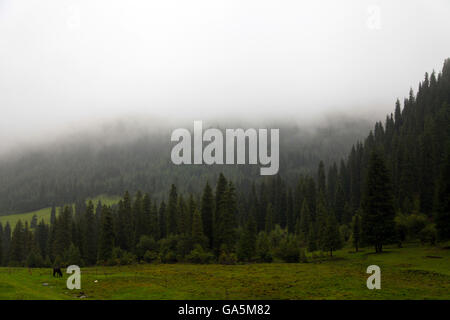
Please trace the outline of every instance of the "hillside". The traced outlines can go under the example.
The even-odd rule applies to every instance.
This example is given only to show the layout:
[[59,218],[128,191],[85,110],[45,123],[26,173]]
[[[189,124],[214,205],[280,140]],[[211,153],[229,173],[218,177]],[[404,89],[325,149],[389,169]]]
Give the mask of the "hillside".
[[[170,161],[170,129],[166,129],[151,133],[144,126],[139,130],[126,123],[115,126],[104,132],[63,141],[34,150],[24,150],[19,154],[0,160],[0,215],[32,211],[54,205],[61,205],[100,194],[112,194],[121,195],[127,190],[134,194],[137,190],[146,190],[159,199],[169,190],[170,184],[177,183],[181,191],[199,192],[204,181],[209,178],[214,185],[220,171],[225,174],[237,184],[250,185],[252,180],[260,180],[258,166],[175,166]],[[328,164],[339,160],[349,152],[351,144],[366,135],[369,129],[369,123],[365,120],[337,117],[331,121],[312,127],[302,128],[297,125],[285,124],[280,126],[280,174],[294,183],[300,173],[312,174],[321,160]]]
[[[13,229],[16,224],[20,219],[22,222],[26,222],[30,223],[34,215],[36,215],[38,221],[42,220],[46,223],[50,223],[51,207],[46,207],[48,208],[44,208],[37,210],[23,213],[19,214],[5,215],[0,215],[0,222],[4,227],[8,222]],[[86,201],[92,200],[96,205],[99,200],[103,204],[111,206],[112,205],[117,204],[120,198],[117,196],[110,196],[102,195],[97,197],[89,198]]]

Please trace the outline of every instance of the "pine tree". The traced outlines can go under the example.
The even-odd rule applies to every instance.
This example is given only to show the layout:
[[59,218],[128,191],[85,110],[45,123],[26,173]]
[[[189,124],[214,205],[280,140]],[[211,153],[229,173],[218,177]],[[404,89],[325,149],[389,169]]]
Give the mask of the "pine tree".
[[195,210],[192,219],[192,243],[194,246],[198,244],[204,247],[206,243],[206,239],[203,232],[203,226],[201,217],[200,213],[197,208]]
[[3,264],[8,266],[10,254],[9,256],[10,251],[11,237],[11,228],[9,222],[7,222],[4,228],[3,233],[2,246],[3,244]]
[[219,227],[219,236],[221,243],[221,245],[225,245],[228,251],[230,252],[234,251],[235,237],[236,218],[237,212],[237,207],[235,189],[233,183],[229,182],[227,190],[226,190],[224,199],[225,203],[225,209],[223,212]]
[[239,259],[245,261],[249,261],[255,254],[256,246],[257,232],[256,227],[256,223],[253,215],[250,215],[246,224],[242,235],[239,242],[237,255]]
[[390,177],[384,161],[378,153],[374,151],[371,155],[369,163],[368,172],[365,185],[362,204],[363,211],[362,222],[362,228],[364,237],[367,243],[375,246],[376,253],[382,252],[382,245],[391,242],[395,233],[395,226],[394,219],[395,213],[393,203],[392,190],[390,182]]
[[136,245],[139,241],[141,236],[145,234],[147,227],[146,222],[143,210],[143,198],[142,194],[139,190],[136,194],[134,202],[132,208],[132,223],[134,234],[132,246],[132,250],[134,251]]
[[224,234],[225,222],[224,222],[227,209],[227,201],[226,197],[227,189],[228,184],[223,174],[221,173],[217,182],[215,199],[216,201],[215,205],[214,220],[214,233],[213,237],[214,241],[214,248],[217,255],[219,252],[223,243]]
[[323,194],[324,195],[325,195],[326,189],[326,183],[325,170],[323,161],[320,161],[318,171],[318,192]]
[[113,221],[110,209],[106,206],[103,206],[102,211],[102,220],[100,238],[99,245],[98,260],[104,263],[108,261],[111,257],[114,244],[114,236]]
[[295,221],[294,220],[294,201],[291,188],[288,189],[287,202],[287,208],[286,221],[287,227],[289,232],[294,232]]
[[10,261],[17,265],[23,265],[24,259],[25,259],[26,245],[24,226],[21,220],[19,219],[14,228],[12,235],[11,242]]
[[308,237],[307,242],[308,240],[308,251],[311,252],[316,251],[317,249],[317,233],[314,226],[312,222],[311,221],[309,228]]
[[49,254],[48,250],[48,246],[49,228],[45,223],[43,219],[42,219],[37,226],[36,230],[35,231],[35,245],[37,249],[43,258]]
[[334,215],[335,214],[330,214],[327,219],[326,224],[323,243],[323,249],[330,252],[330,256],[332,256],[334,251],[341,248],[342,246],[341,238],[337,221]]
[[167,234],[167,228],[166,209],[166,205],[164,201],[162,201],[159,208],[158,215],[158,221],[160,238],[166,238]]
[[265,232],[269,234],[274,228],[274,221],[273,223],[274,217],[274,212],[273,207],[271,203],[268,204],[267,208],[265,224]]
[[81,254],[80,253],[79,248],[72,243],[67,251],[67,255],[66,253],[67,259],[67,264],[70,265],[76,265],[81,266],[82,264]]
[[53,204],[51,209],[50,224],[53,225],[55,224],[56,218],[56,209],[54,204]]
[[352,236],[353,246],[355,247],[355,251],[358,252],[359,247],[361,240],[361,218],[359,214],[357,213],[356,213],[353,218],[352,223]]
[[32,217],[32,219],[30,223],[30,228],[35,229],[37,225],[37,216],[35,213]]
[[184,235],[189,234],[191,229],[188,228],[187,215],[188,217],[188,209],[184,200],[184,198],[182,194],[181,193],[178,197],[177,210],[176,208],[177,216],[176,222],[177,224],[177,234],[182,234]]
[[450,240],[450,154],[444,164],[438,186],[437,194],[436,209],[436,226],[438,234],[438,239],[441,241]]
[[298,228],[297,233],[299,235],[300,239],[302,242],[306,242],[308,237],[309,230],[308,229],[311,221],[310,216],[309,207],[306,201],[307,200],[303,200],[302,208],[301,210]]
[[174,184],[172,184],[169,196],[169,198],[167,210],[167,235],[171,235],[169,234],[175,235],[177,232],[177,213],[178,199],[177,190]]
[[53,250],[53,256],[63,256],[65,252],[69,247],[72,240],[71,212],[69,206],[65,206],[62,211],[57,218],[55,222],[54,235],[54,241],[52,246]]
[[97,247],[96,238],[95,234],[96,234],[95,224],[94,207],[92,201],[89,202],[86,208],[85,217],[85,223],[83,241],[84,248],[83,249],[84,260],[87,265],[92,265],[96,263],[97,255]]
[[212,190],[208,182],[207,182],[203,192],[202,200],[201,205],[201,215],[203,226],[205,236],[208,238],[209,243],[209,247],[212,248],[214,242],[213,235],[214,210],[214,199],[213,195]]
[[[132,251],[134,246],[134,239],[135,241],[134,232],[135,232],[134,227],[134,223],[131,197],[128,191],[126,191],[123,200],[123,220],[125,235],[125,245],[124,249],[128,251]],[[103,214],[103,211],[104,213],[103,207],[101,213]]]

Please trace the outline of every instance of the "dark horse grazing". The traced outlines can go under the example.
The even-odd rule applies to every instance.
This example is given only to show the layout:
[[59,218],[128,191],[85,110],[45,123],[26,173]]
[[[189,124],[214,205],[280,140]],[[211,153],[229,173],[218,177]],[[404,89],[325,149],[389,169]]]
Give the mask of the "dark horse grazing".
[[60,277],[64,276],[62,274],[61,268],[59,267],[54,267],[53,270],[53,276],[54,278],[56,274],[56,277]]

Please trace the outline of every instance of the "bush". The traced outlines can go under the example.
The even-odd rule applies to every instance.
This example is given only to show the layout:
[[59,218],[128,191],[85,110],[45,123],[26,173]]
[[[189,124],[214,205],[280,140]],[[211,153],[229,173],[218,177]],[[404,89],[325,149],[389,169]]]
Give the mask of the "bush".
[[65,255],[65,259],[67,266],[72,265],[76,265],[80,266],[83,264],[82,261],[80,252],[78,248],[72,243],[69,248],[66,252]]
[[235,253],[227,253],[226,251],[222,251],[222,252],[219,257],[219,262],[220,264],[229,265],[233,265],[237,263],[237,257]]
[[173,263],[177,262],[177,257],[175,252],[170,250],[171,251],[167,251],[161,258],[162,262],[165,263]]
[[137,257],[141,260],[144,259],[144,255],[145,255],[147,251],[156,251],[158,250],[158,246],[156,242],[153,238],[153,237],[148,236],[145,235],[141,236],[136,248]]
[[[420,232],[428,226],[428,221],[426,215],[418,213],[415,213],[408,215],[402,213],[398,213],[395,218],[396,228],[398,236],[400,241],[415,239],[420,238]],[[431,229],[427,230],[431,232]]]
[[306,249],[304,248],[300,248],[299,253],[300,251],[299,257],[299,261],[303,263],[307,263],[308,262],[306,254]]
[[125,251],[120,261],[122,265],[130,265],[136,263],[137,259],[136,255],[133,254],[133,253]]
[[173,263],[177,261],[177,257],[176,253],[178,240],[178,236],[171,235],[166,238],[162,239],[159,241],[160,253],[161,261],[164,263]]
[[261,231],[258,235],[256,245],[256,253],[259,261],[264,262],[272,262],[273,259],[272,256],[270,248],[270,242],[268,237],[266,233]]
[[214,259],[214,255],[211,253],[204,250],[200,245],[196,245],[194,249],[186,256],[186,260],[189,262],[193,263],[204,264],[211,263]]
[[345,243],[350,239],[351,235],[351,230],[348,226],[344,224],[339,227],[339,232],[342,237],[342,242]]
[[295,237],[291,235],[288,235],[288,236],[282,239],[279,245],[275,250],[276,256],[286,262],[290,263],[294,263],[299,262],[300,256],[300,249],[296,241],[295,242]]
[[435,245],[437,237],[437,231],[435,225],[436,224],[429,224],[419,232],[419,238],[422,244],[427,243],[432,244],[430,245]]
[[143,258],[144,261],[148,263],[155,262],[159,260],[159,254],[155,251],[153,251],[147,250],[144,255]]
[[28,256],[27,259],[26,263],[27,267],[31,268],[35,268],[44,267],[45,265],[44,261],[42,257],[39,252],[35,252],[33,249]]

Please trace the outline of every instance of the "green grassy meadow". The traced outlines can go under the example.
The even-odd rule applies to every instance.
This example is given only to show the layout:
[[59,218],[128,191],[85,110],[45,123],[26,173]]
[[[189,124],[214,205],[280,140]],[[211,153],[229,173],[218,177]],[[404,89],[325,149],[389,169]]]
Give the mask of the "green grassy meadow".
[[[66,287],[67,273],[63,279],[53,278],[50,269],[0,268],[0,299],[79,299],[84,295],[83,299],[450,299],[450,249],[414,245],[404,248],[388,247],[385,253],[375,255],[369,248],[355,254],[348,248],[337,252],[334,258],[325,258],[314,262],[290,264],[282,263],[229,265],[148,264],[114,267],[101,267],[81,268],[81,290],[68,290]],[[374,263],[381,268],[381,290],[369,290],[366,286],[367,277],[366,268]]]
[[[19,218],[23,222],[28,221],[29,224],[32,219],[33,215],[37,215],[38,221],[44,220],[48,224],[50,220],[51,211],[51,207],[46,207],[48,208],[43,208],[35,211],[18,214],[6,215],[0,215],[0,222],[4,227],[7,222],[9,222],[12,229],[19,220]],[[95,206],[99,200],[104,204],[109,205],[117,204],[121,197],[117,196],[99,195],[99,196],[88,199],[86,201],[92,200]],[[57,213],[59,213],[59,209],[57,209]]]

